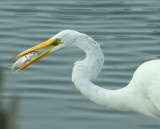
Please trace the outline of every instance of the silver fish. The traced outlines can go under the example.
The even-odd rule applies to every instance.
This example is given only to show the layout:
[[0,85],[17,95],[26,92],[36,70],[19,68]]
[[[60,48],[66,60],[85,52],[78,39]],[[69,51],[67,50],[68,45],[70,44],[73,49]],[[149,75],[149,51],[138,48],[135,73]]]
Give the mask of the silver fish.
[[32,52],[28,54],[23,56],[16,61],[13,65],[9,66],[10,70],[11,68],[10,73],[12,73],[13,72],[15,67],[19,67],[24,65],[25,64],[29,61],[35,58],[36,56],[37,58],[38,52],[34,51],[35,52]]

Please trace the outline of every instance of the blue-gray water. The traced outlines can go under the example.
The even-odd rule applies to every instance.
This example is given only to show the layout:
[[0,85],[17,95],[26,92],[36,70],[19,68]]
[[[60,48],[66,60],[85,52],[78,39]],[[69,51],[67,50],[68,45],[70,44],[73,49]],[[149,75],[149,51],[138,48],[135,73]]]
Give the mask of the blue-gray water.
[[136,68],[145,61],[159,58],[160,52],[160,0],[105,0],[71,0],[67,1],[47,0],[29,0],[25,1],[19,0],[9,0],[3,1],[1,0],[0,5],[0,65],[4,68],[3,97],[4,108],[7,109],[10,97],[14,94],[19,94],[19,105],[17,119],[18,129],[159,129],[160,125],[158,121],[130,112],[109,111],[98,106],[88,100],[82,95],[78,91],[71,82],[71,73],[74,61],[84,58],[83,52],[78,49],[67,49],[50,55],[25,69],[20,72],[10,76],[8,66],[14,62],[8,60],[18,53],[30,47],[46,40],[58,32],[65,29],[73,29],[87,34],[99,42],[105,57],[105,62],[104,67],[99,77],[95,83],[105,88],[112,89],[118,89],[128,84]]

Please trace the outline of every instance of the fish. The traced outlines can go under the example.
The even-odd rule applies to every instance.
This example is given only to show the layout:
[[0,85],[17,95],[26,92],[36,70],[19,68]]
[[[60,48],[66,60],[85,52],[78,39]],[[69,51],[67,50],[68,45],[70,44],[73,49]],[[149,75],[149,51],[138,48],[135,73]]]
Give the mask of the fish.
[[16,68],[14,67],[20,67],[24,65],[29,62],[29,61],[34,59],[34,58],[38,56],[38,52],[36,51],[34,51],[28,54],[23,56],[17,60],[14,64],[9,66],[10,70],[10,73],[13,73],[14,69]]

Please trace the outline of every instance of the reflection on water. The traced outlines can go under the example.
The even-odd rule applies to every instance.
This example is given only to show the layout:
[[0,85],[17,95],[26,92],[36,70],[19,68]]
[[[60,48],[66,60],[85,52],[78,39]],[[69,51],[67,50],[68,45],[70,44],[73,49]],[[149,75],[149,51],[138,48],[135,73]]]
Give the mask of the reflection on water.
[[38,0],[31,1],[9,0],[1,2],[0,7],[0,36],[1,40],[0,53],[0,61],[5,73],[3,93],[3,98],[4,108],[8,107],[9,99],[13,93],[20,95],[20,104],[18,112],[18,125],[19,129],[47,129],[56,128],[60,129],[64,128],[68,129],[73,128],[80,129],[84,128],[91,129],[104,128],[115,129],[120,128],[147,129],[159,129],[160,125],[157,121],[130,112],[108,111],[94,104],[81,95],[71,82],[71,72],[74,61],[80,59],[84,58],[84,54],[78,49],[67,49],[48,56],[40,61],[20,72],[10,76],[9,73],[8,65],[14,62],[7,61],[21,51],[46,40],[58,32],[65,29],[73,29],[87,34],[99,42],[105,57],[104,69],[95,83],[105,88],[114,89],[120,88],[128,84],[134,71],[142,62],[153,59],[159,58],[159,53],[160,47],[159,43],[160,39],[159,34],[159,23],[160,19],[159,14],[160,12],[159,7],[160,1],[156,0],[137,0],[133,1],[125,0],[106,1],[106,0],[97,1],[93,0],[89,1],[74,0],[66,1],[46,1]]
[[17,112],[17,103],[18,99],[16,95],[12,96],[11,98],[11,102],[8,109],[6,110],[3,109],[2,102],[3,104],[2,99],[3,93],[2,86],[3,76],[2,72],[2,68],[0,68],[0,128],[3,129],[17,129],[16,125],[16,121],[17,117],[16,118]]

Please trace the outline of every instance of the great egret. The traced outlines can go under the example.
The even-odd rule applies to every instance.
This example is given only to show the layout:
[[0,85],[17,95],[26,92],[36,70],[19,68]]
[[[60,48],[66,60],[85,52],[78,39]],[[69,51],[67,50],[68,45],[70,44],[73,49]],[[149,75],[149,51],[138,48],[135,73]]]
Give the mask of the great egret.
[[23,66],[16,71],[19,71],[24,68],[43,57],[49,54],[67,47],[78,47],[83,50],[86,54],[86,58],[81,61],[77,61],[74,66],[72,76],[72,81],[79,90],[84,95],[92,101],[99,105],[108,109],[112,109],[126,111],[134,111],[153,118],[158,118],[160,114],[160,60],[154,60],[146,62],[139,66],[135,72],[129,84],[122,89],[114,90],[110,90],[102,88],[92,83],[92,80],[95,79],[100,72],[104,62],[104,57],[99,44],[93,39],[85,34],[76,31],[70,30],[63,30],[54,36],[50,39],[40,44],[26,50],[20,53],[16,56],[11,59],[13,59],[27,54],[34,51],[48,46],[52,46],[52,47],[28,63]]

